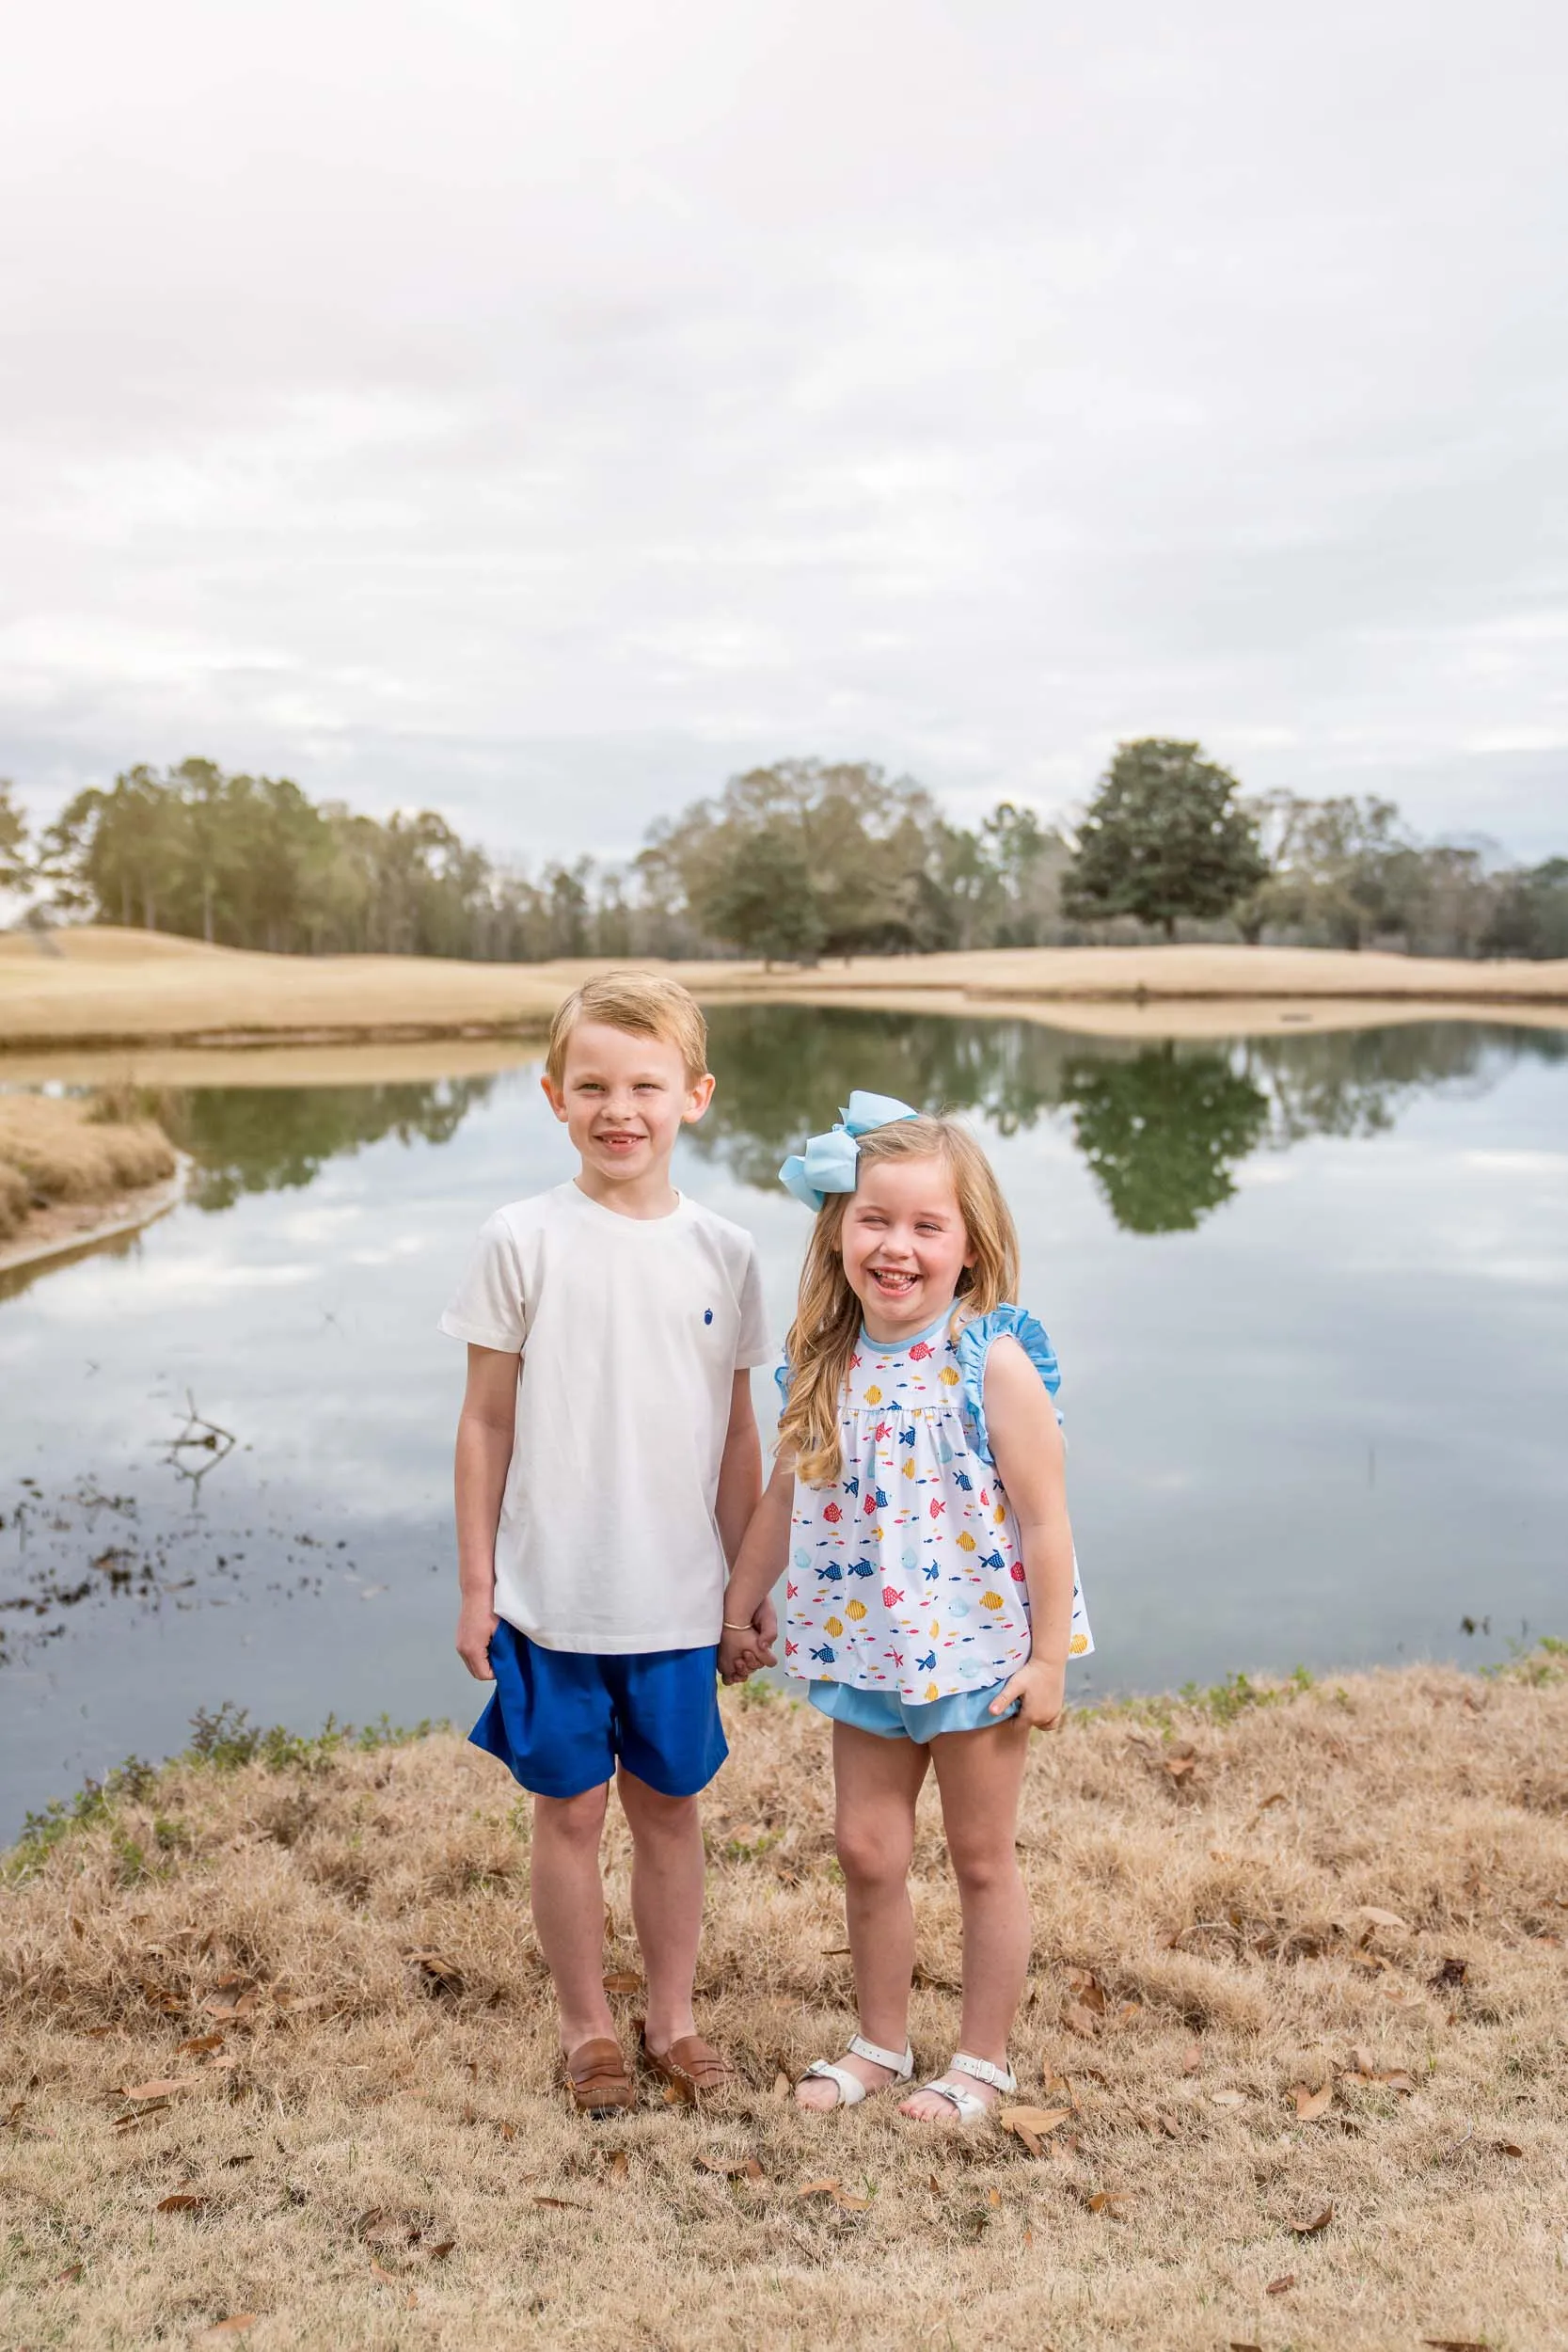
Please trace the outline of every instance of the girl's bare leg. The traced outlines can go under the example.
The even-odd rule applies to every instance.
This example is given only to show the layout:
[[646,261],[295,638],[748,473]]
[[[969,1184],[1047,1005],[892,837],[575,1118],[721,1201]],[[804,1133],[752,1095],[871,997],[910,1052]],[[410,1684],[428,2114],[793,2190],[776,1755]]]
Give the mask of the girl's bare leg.
[[[1016,1854],[1016,1820],[1028,1737],[1027,1727],[1015,1717],[993,1727],[942,1735],[930,1743],[942,1805],[945,1836],[959,1890],[963,1927],[961,2050],[1005,2067],[1009,2035],[1027,1973],[1032,1940],[1028,1906]],[[900,2112],[916,2120],[953,2122],[953,2106],[934,2093],[919,2091],[901,2104]],[[952,2078],[971,2093],[993,2104],[999,2094],[964,2074]]]
[[[846,1882],[846,1907],[861,2032],[877,2045],[902,2053],[906,2041],[908,2006],[914,1962],[914,1926],[908,1884],[913,1844],[916,1800],[928,1765],[927,1749],[906,1738],[882,1738],[836,1722],[833,1728],[836,1851]],[[795,2094],[800,2106],[825,2111],[839,2103],[838,2087],[818,2077],[801,2082]],[[889,2072],[850,2054],[839,2062],[872,2090],[892,2080]]]

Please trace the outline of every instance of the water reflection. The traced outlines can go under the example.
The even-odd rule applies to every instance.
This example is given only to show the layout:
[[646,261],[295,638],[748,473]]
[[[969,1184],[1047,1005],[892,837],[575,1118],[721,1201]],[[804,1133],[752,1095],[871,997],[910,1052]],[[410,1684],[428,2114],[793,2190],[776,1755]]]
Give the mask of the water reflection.
[[428,1083],[254,1089],[203,1088],[174,1095],[166,1107],[166,1125],[195,1163],[189,1197],[199,1209],[214,1213],[230,1208],[242,1194],[304,1188],[311,1184],[325,1162],[392,1136],[405,1144],[417,1139],[442,1144],[451,1138],[471,1108],[487,1099],[495,1082],[489,1075]]
[[[691,1149],[747,1185],[770,1191],[782,1158],[809,1132],[827,1124],[856,1085],[897,1095],[924,1108],[977,1114],[1006,1136],[1062,1118],[1118,1227],[1141,1234],[1192,1231],[1233,1195],[1239,1166],[1258,1150],[1282,1151],[1310,1136],[1366,1137],[1386,1131],[1414,1096],[1435,1090],[1484,1093],[1520,1058],[1557,1063],[1568,1057],[1568,1032],[1432,1021],[1373,1030],[1271,1036],[1221,1043],[1097,1039],[1027,1023],[788,1006],[727,1007],[710,1013],[711,1062],[721,1083],[709,1114],[690,1135]],[[160,1095],[157,1113],[195,1164],[189,1197],[201,1211],[225,1211],[244,1194],[306,1188],[327,1162],[385,1139],[447,1143],[499,1083],[489,1074],[425,1082],[276,1087],[203,1087]]]
[[711,1111],[692,1137],[694,1148],[754,1187],[770,1188],[783,1155],[830,1120],[855,1085],[899,1096],[922,1108],[978,1113],[1006,1135],[1063,1113],[1118,1227],[1142,1234],[1191,1230],[1232,1196],[1239,1165],[1259,1149],[1282,1150],[1311,1136],[1365,1136],[1386,1130],[1410,1096],[1435,1089],[1485,1092],[1517,1058],[1560,1062],[1568,1053],[1563,1032],[1434,1022],[1372,1030],[1243,1040],[1231,1044],[1094,1040],[1022,1022],[937,1019],[900,1013],[770,1007],[717,1009],[710,1017],[711,1063],[721,1082]]

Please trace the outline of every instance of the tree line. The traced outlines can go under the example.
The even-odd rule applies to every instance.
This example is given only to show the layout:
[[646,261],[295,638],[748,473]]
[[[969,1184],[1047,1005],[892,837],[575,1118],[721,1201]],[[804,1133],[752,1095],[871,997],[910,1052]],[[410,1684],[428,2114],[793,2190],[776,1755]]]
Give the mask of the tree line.
[[232,946],[307,954],[375,952],[525,961],[580,956],[754,956],[780,961],[1189,935],[1465,956],[1568,957],[1568,857],[1509,868],[1472,844],[1418,841],[1392,802],[1377,797],[1251,796],[1195,742],[1145,739],[1118,745],[1082,818],[1070,827],[1006,800],[972,828],[952,821],[921,786],[869,764],[793,759],[749,771],[653,827],[631,860],[522,864],[491,856],[429,809],[375,819],[336,801],[313,802],[293,780],[230,772],[203,758],[161,771],[141,764],[77,795],[53,822],[32,829],[13,787],[0,781],[0,887],[28,894],[36,913],[159,930]]

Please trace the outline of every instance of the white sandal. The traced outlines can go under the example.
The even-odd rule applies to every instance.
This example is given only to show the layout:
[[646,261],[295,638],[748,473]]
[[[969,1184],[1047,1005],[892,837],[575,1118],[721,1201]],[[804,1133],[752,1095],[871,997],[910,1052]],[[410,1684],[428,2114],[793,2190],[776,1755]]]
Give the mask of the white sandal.
[[[995,2109],[960,2086],[938,2078],[922,2085],[920,2090],[936,2093],[952,2104],[959,2125],[967,2126],[990,2118]],[[954,2058],[947,2072],[964,2074],[1007,2096],[1017,2091],[1017,2079],[1010,2067],[1001,2067],[959,2051]]]
[[[913,2075],[913,2048],[907,2043],[902,2056],[874,2044],[858,2033],[847,2043],[847,2053],[893,2073],[895,2082],[883,2088],[892,2089],[909,2082]],[[832,2081],[840,2092],[834,2107],[820,2111],[831,2113],[838,2107],[853,2107],[868,2097],[868,2087],[844,2066],[825,2060],[814,2061],[800,2080],[825,2079]]]

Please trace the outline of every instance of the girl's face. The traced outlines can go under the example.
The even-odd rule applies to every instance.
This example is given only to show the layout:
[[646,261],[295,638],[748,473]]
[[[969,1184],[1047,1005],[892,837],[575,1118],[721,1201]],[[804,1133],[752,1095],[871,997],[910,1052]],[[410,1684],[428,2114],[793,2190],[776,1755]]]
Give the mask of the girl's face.
[[847,1282],[862,1304],[868,1336],[881,1344],[895,1345],[913,1338],[935,1322],[954,1298],[960,1273],[974,1263],[975,1253],[966,1231],[950,1171],[941,1157],[863,1162],[857,1189],[846,1205],[838,1244]]

